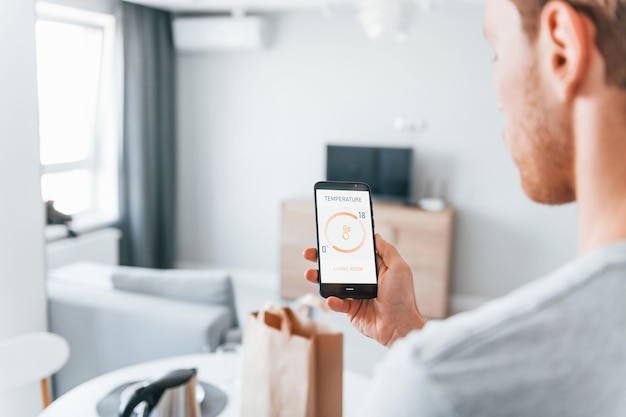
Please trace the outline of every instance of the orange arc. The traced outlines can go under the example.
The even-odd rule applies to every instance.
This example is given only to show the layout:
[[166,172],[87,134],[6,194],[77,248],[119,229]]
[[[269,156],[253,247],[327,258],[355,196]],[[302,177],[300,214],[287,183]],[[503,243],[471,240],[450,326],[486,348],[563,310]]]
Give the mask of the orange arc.
[[[353,218],[358,221],[358,217],[354,214],[349,212],[338,212],[329,217],[326,222],[324,227],[325,235],[327,242],[331,242],[328,236],[328,227],[330,222],[335,218],[341,216],[348,216]],[[334,245],[332,247],[336,250],[342,253],[350,253],[358,251],[364,244],[366,239],[366,234],[364,229],[363,231],[362,238],[358,245],[351,249],[341,249]],[[360,221],[361,226],[364,227]]]

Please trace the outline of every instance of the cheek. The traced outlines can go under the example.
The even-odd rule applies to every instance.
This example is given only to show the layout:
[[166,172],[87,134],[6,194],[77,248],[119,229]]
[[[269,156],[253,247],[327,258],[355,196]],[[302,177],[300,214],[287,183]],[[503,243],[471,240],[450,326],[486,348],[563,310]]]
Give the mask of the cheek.
[[502,70],[496,65],[496,67],[494,75],[495,85],[497,93],[497,107],[500,112],[504,112],[505,94],[506,88],[506,84]]
[[518,161],[527,150],[524,141],[527,120],[526,119],[527,102],[524,92],[525,81],[522,69],[517,60],[508,60],[503,56],[496,65],[495,76],[496,87],[498,92],[499,108],[503,115],[504,123],[504,140],[507,147],[514,160]]
[[522,89],[523,91],[523,78],[518,67],[504,60],[502,60],[496,64],[495,79],[496,88],[498,93],[498,109],[503,113],[507,121],[519,111]]

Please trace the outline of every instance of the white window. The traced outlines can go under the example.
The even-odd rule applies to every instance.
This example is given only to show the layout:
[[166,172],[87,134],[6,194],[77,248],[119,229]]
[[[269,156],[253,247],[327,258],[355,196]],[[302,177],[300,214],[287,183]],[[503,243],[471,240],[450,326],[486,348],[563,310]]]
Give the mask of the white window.
[[87,228],[112,222],[118,219],[118,156],[119,128],[114,79],[115,20],[113,16],[83,11],[40,2],[37,6],[38,16],[36,26],[38,85],[40,131],[40,157],[42,168],[41,186],[43,201],[54,200],[54,207],[64,213],[73,215],[75,228]]

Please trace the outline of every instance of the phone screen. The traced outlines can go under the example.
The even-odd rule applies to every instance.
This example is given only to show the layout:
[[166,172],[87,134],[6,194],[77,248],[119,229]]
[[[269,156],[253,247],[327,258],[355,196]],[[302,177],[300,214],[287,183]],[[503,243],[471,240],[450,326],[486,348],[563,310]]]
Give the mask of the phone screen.
[[363,185],[367,190],[333,189],[316,188],[316,199],[319,269],[320,267],[320,284],[377,284],[377,269],[375,256],[373,224],[370,193],[367,186]]

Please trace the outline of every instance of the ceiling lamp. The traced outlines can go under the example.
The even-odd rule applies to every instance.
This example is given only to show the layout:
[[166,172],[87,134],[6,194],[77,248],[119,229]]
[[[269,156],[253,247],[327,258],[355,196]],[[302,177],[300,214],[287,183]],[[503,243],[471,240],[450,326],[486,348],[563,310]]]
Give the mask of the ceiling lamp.
[[391,33],[397,41],[402,42],[407,40],[412,21],[418,9],[425,10],[429,10],[431,6],[431,0],[358,0],[358,19],[362,25],[367,36],[374,39],[380,37],[386,33]]

